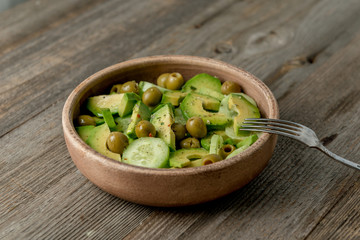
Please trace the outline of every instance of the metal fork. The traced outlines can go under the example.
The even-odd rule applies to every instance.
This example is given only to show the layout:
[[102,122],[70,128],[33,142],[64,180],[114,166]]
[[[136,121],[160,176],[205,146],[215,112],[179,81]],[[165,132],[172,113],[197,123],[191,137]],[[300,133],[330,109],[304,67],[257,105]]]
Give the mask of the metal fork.
[[360,171],[360,164],[358,164],[343,158],[333,153],[326,148],[325,148],[316,135],[314,131],[307,127],[301,124],[289,121],[277,119],[257,118],[247,118],[243,123],[241,130],[248,131],[252,131],[263,132],[281,135],[289,137],[299,141],[312,148],[315,148],[321,151],[333,159],[347,166],[355,169]]

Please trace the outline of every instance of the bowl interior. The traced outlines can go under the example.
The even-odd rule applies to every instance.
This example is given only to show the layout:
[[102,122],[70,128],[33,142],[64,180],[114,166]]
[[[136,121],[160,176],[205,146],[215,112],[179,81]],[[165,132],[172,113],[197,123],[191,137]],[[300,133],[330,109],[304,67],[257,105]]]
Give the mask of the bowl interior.
[[109,67],[95,74],[87,79],[74,90],[77,94],[72,103],[72,110],[69,117],[73,120],[80,114],[80,111],[87,111],[81,107],[86,99],[91,96],[103,94],[108,94],[112,85],[134,80],[138,82],[145,81],[155,83],[158,76],[163,73],[170,72],[177,72],[181,73],[186,81],[197,74],[202,73],[206,73],[218,77],[222,82],[228,80],[238,83],[242,87],[243,92],[254,98],[258,105],[262,117],[273,118],[278,118],[277,102],[267,87],[259,80],[248,72],[219,61],[204,58],[185,56],[160,56],[132,60]]
[[235,157],[212,164],[200,167],[175,169],[160,169],[139,167],[123,163],[107,158],[89,147],[86,143],[81,140],[74,127],[73,120],[83,111],[82,106],[88,97],[103,94],[108,94],[112,85],[132,80],[138,81],[146,81],[154,83],[159,75],[166,72],[180,72],[186,81],[198,73],[207,73],[217,77],[222,81],[228,80],[238,83],[246,94],[252,97],[258,104],[262,117],[273,118],[278,118],[278,108],[277,103],[273,95],[266,85],[248,72],[223,62],[206,58],[187,56],[156,56],[136,59],[114,65],[96,73],[85,80],[75,88],[66,101],[63,111],[63,122],[64,136],[71,156],[78,169],[91,181],[105,191],[128,201],[153,206],[182,206],[196,204],[212,200],[230,193],[242,187],[258,175],[265,167],[273,152],[276,142],[276,135],[264,134],[249,148]]

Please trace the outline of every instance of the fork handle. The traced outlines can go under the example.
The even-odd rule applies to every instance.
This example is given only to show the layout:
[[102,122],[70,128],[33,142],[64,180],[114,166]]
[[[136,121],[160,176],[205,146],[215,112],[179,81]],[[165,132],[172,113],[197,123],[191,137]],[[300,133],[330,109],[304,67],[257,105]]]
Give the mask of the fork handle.
[[360,164],[355,163],[339,156],[335,154],[329,150],[321,144],[318,144],[318,145],[314,147],[318,149],[330,157],[339,162],[349,167],[353,168],[357,170],[360,170]]

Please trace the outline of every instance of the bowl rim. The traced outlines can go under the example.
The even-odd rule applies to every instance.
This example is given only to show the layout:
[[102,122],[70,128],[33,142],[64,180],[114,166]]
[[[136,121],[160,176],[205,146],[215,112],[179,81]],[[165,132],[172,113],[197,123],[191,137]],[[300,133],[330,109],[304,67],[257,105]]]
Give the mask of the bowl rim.
[[217,171],[221,169],[229,167],[257,151],[269,140],[271,134],[263,133],[257,141],[244,151],[237,155],[231,158],[211,164],[199,167],[187,168],[149,168],[123,163],[107,157],[97,152],[85,143],[76,132],[72,117],[74,112],[74,107],[81,96],[81,91],[92,82],[101,77],[119,69],[139,65],[145,65],[150,63],[174,62],[172,63],[188,62],[196,63],[199,65],[220,66],[239,73],[254,81],[259,88],[266,94],[270,109],[268,118],[279,118],[279,111],[276,99],[270,89],[260,80],[250,73],[240,68],[222,61],[204,57],[184,55],[156,55],[132,59],[115,64],[105,68],[93,74],[81,82],[70,94],[65,102],[62,113],[62,125],[65,138],[69,137],[75,147],[92,155],[94,159],[107,167],[115,170],[124,171],[140,174],[163,175],[171,176],[199,174],[201,173]]

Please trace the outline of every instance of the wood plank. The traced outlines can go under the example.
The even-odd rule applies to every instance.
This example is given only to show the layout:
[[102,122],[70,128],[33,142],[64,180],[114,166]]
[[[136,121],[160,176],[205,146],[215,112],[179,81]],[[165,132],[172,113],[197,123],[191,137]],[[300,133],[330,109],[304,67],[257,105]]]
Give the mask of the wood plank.
[[[62,237],[75,238],[110,236],[121,238],[125,236],[153,211],[149,208],[123,201],[104,192],[97,188],[83,176],[78,171],[68,155],[62,134],[60,114],[63,106],[62,102],[58,102],[22,126],[3,137],[0,146],[3,152],[2,157],[6,162],[2,161],[0,183],[0,222],[0,239],[49,239]],[[36,129],[38,131],[25,133],[28,128]],[[19,145],[14,144],[17,139],[23,139]]]
[[[338,200],[359,177],[358,175],[353,176],[350,170],[331,162],[327,157],[311,152],[304,152],[305,148],[287,139],[282,138],[272,163],[264,173],[235,197],[240,203],[229,203],[234,205],[235,210],[223,214],[215,210],[207,214],[203,212],[201,217],[195,222],[185,226],[186,230],[180,237],[169,230],[174,225],[174,221],[178,221],[176,225],[185,225],[180,219],[187,214],[180,211],[163,220],[171,223],[163,225],[158,230],[162,238],[199,239],[207,238],[214,239],[281,239],[304,238],[318,220],[336,205]],[[357,37],[330,63],[322,65],[326,59],[347,44],[354,34],[350,29],[351,35],[342,34],[335,43],[324,49],[324,55],[318,57],[316,66],[308,65],[301,69],[293,71],[290,76],[285,74],[274,81],[270,81],[282,98],[280,102],[283,117],[297,121],[302,120],[319,131],[321,137],[342,135],[333,131],[329,132],[331,125],[341,129],[354,116],[358,115],[359,104],[357,100],[359,83],[355,81],[358,74],[357,61],[358,52],[353,52],[358,46],[359,38]],[[334,140],[335,148],[338,152],[350,145],[351,147],[346,153],[355,160],[359,159],[356,155],[359,144],[359,139],[346,143],[346,140],[351,139],[352,133],[345,130],[349,135]],[[308,120],[318,119],[315,126],[310,123],[304,115],[317,105],[321,105],[321,110],[332,112],[339,108],[339,101],[341,107],[346,106],[347,116],[339,116],[337,111],[330,121],[327,114],[323,113],[323,118],[318,118],[322,115],[316,113],[315,117]],[[143,226],[132,233],[129,238],[141,239],[146,237],[146,231],[158,222],[148,220],[150,225]],[[307,88],[312,89],[315,83],[320,85],[313,91],[328,92],[335,92],[329,88],[339,89],[339,94],[331,99],[327,96],[307,92]],[[312,162],[322,161],[329,168],[322,174],[317,173],[322,167],[318,167],[308,174],[308,169],[314,169]],[[291,81],[301,86],[306,79],[306,84],[304,89],[288,88],[286,82]],[[320,65],[319,73],[326,72],[327,76],[315,76],[307,79],[302,77],[316,71]],[[348,24],[359,33],[359,21],[354,24]],[[354,132],[358,132],[358,128],[355,122],[351,122],[349,128],[355,128]],[[217,203],[208,207],[207,211],[218,205],[225,207],[223,202]],[[296,183],[306,190],[299,190],[294,187]],[[304,96],[298,101],[290,101],[300,95]],[[358,203],[358,196],[349,201]],[[326,121],[328,128],[323,127],[324,117]],[[303,207],[302,214],[295,215]],[[291,156],[285,156],[288,152],[292,152]],[[315,101],[308,96],[316,97]],[[287,94],[282,95],[286,88]],[[323,102],[315,105],[318,100]],[[337,177],[333,173],[342,175]],[[276,207],[271,210],[267,207]],[[347,79],[340,78],[345,75]],[[303,110],[303,105],[308,107]],[[339,61],[343,61],[339,67]],[[256,222],[250,221],[256,218]],[[356,222],[350,226],[356,226]],[[304,101],[305,97],[310,99]],[[327,89],[322,90],[326,85]],[[313,177],[319,174],[318,178]],[[327,81],[327,77],[332,79]]]
[[[145,239],[149,230],[153,235],[153,239],[159,238],[164,239],[172,238],[183,239],[250,239],[303,239],[318,226],[317,222],[322,220],[330,212],[338,208],[339,200],[345,201],[344,195],[360,178],[359,174],[350,169],[331,161],[325,156],[306,148],[291,140],[282,138],[280,142],[270,165],[260,176],[243,189],[225,198],[203,206],[186,209],[177,209],[167,218],[159,220],[159,216],[155,215],[130,235],[129,239]],[[359,132],[359,126],[354,122],[346,120],[359,115],[360,103],[358,98],[351,98],[346,96],[354,95],[360,90],[360,83],[356,80],[359,73],[359,46],[360,34],[353,39],[349,45],[339,51],[300,85],[296,91],[292,91],[280,101],[283,111],[283,115],[306,121],[304,114],[315,115],[318,120],[310,123],[319,133],[320,137],[327,135],[332,126],[342,130],[328,146],[336,152],[350,158],[359,159],[358,153],[360,146],[360,138],[352,139],[353,132]],[[357,220],[341,229],[355,228],[353,232],[338,232],[339,239],[357,238]],[[351,206],[359,205],[359,197],[352,192],[346,200]],[[319,93],[331,92],[330,88],[342,90],[330,98]],[[185,227],[184,232],[180,236],[178,230],[172,231],[173,225]],[[334,109],[339,109],[342,115],[334,114],[329,120],[328,115]],[[296,101],[290,101],[300,95],[305,96]],[[346,75],[348,79],[338,80],[341,75]],[[296,77],[301,78],[303,73],[298,72]],[[348,107],[344,108],[336,108],[340,104]],[[358,208],[353,208],[355,217]],[[155,226],[159,227],[155,231],[151,231]],[[192,222],[194,217],[198,218],[196,222]],[[343,219],[335,222],[342,224]],[[313,95],[314,99],[305,98]],[[195,217],[189,216],[192,211]],[[336,215],[341,219],[344,215]],[[315,107],[321,105],[321,110]]]
[[[0,115],[2,122],[0,177],[0,204],[0,238],[14,239],[25,238],[37,239],[102,237],[136,239],[219,239],[303,239],[319,239],[331,235],[325,231],[333,227],[333,236],[340,238],[357,238],[359,195],[358,186],[359,174],[331,161],[326,157],[289,139],[281,138],[271,163],[260,176],[244,188],[226,197],[204,205],[177,209],[151,208],[129,203],[106,194],[87,181],[76,169],[69,157],[62,136],[60,119],[62,104],[70,90],[88,75],[108,65],[128,58],[163,53],[195,54],[222,59],[230,63],[243,66],[265,80],[275,92],[284,118],[304,123],[315,129],[321,138],[327,138],[327,146],[341,155],[355,160],[359,158],[360,138],[354,138],[354,132],[359,132],[359,127],[353,116],[359,116],[359,42],[360,22],[355,16],[360,7],[354,0],[344,4],[333,1],[321,1],[314,5],[314,1],[280,1],[277,7],[267,1],[221,1],[175,2],[165,3],[161,1],[139,2],[137,6],[123,5],[118,7],[115,1],[108,1],[103,5],[74,13],[74,17],[59,17],[51,20],[60,24],[41,33],[42,37],[34,35],[0,56],[0,74],[6,73],[0,99],[2,101]],[[108,13],[106,20],[98,20],[104,12]],[[68,1],[63,7],[74,9]],[[154,25],[154,33],[145,30]],[[145,7],[149,12],[139,15]],[[330,98],[325,93],[333,93]]]
[[[34,0],[28,0],[23,3],[18,5],[12,9],[1,13],[0,18],[1,37],[0,40],[0,56],[9,52],[21,45],[56,27],[61,24],[63,24],[67,21],[94,7],[98,4],[104,2],[103,0],[93,0],[89,1],[81,0],[71,1],[67,0],[59,1],[44,0],[40,1]],[[21,14],[12,14],[15,12],[19,13]],[[41,14],[33,14],[37,13],[41,12]]]
[[342,196],[334,208],[330,210],[328,214],[321,220],[313,231],[308,235],[306,239],[360,239],[360,211],[359,202],[355,200],[360,196],[360,186],[358,182],[355,182],[351,187],[347,193]]
[[[110,2],[101,8],[97,8],[94,12],[84,13],[77,19],[69,21],[55,29],[49,31],[45,38],[38,38],[23,45],[0,59],[0,73],[7,77],[2,80],[3,84],[2,93],[0,97],[2,104],[0,110],[0,118],[8,120],[0,122],[0,136],[22,124],[59,99],[64,99],[75,86],[87,77],[99,70],[120,61],[125,60],[139,50],[148,45],[148,41],[154,41],[160,36],[161,32],[171,28],[174,24],[186,21],[192,14],[188,9],[201,6],[202,2],[196,1],[183,2],[179,11],[177,4],[173,5],[163,2],[152,3],[148,2],[138,3],[125,1],[121,6],[116,2]],[[29,90],[26,96],[20,96],[16,94],[25,88]],[[147,13],[143,14],[143,9],[147,9]],[[35,85],[34,89],[29,87]]]

